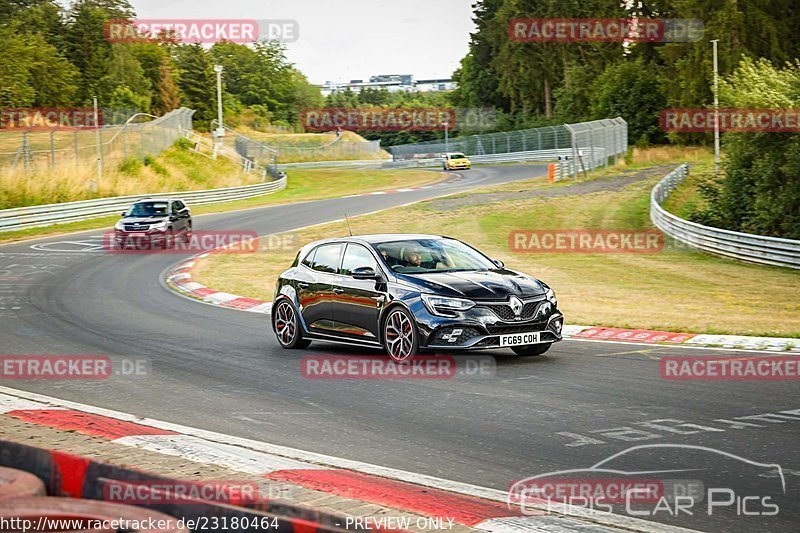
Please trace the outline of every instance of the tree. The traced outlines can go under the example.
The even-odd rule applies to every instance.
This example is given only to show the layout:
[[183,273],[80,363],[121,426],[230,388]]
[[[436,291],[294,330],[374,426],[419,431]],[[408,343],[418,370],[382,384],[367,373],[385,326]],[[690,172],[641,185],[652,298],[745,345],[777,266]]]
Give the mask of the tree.
[[151,100],[150,109],[153,114],[161,115],[180,106],[180,90],[176,82],[177,68],[167,50],[167,46],[149,42],[147,43],[138,43],[133,46],[133,52],[143,71],[144,76],[149,80],[151,89]]
[[[126,95],[124,101],[137,104],[133,107],[119,108],[119,110],[131,114],[135,112],[149,112],[152,86],[151,82],[145,75],[144,70],[133,52],[133,43],[113,43],[111,47],[111,51],[107,60],[107,64],[104,69],[107,73],[102,79],[99,85],[103,101],[111,101],[111,95],[115,94],[119,97],[120,93]],[[126,89],[133,94],[133,98],[128,98],[128,91],[118,91],[118,89]],[[121,101],[118,97],[117,101]]]
[[185,106],[195,110],[194,119],[200,122],[202,128],[208,128],[215,117],[216,87],[216,75],[213,70],[212,64],[206,52],[200,44],[179,46],[175,50],[179,76],[178,85],[181,91],[181,100]]
[[[725,157],[723,161],[724,179],[706,183],[701,190],[706,199],[706,207],[695,212],[691,218],[697,222],[733,230],[786,238],[800,239],[800,134],[793,133],[750,132],[746,133],[726,133],[723,138]],[[739,67],[721,83],[721,98],[724,106],[749,109],[796,109],[800,107],[800,63],[787,64],[782,68],[777,68],[765,59],[755,61],[744,57]]]
[[88,0],[83,0],[73,5],[69,13],[65,35],[65,47],[68,60],[77,67],[81,74],[81,80],[79,85],[78,98],[83,104],[89,104],[93,96],[100,94],[100,82],[106,74],[107,60],[110,53],[110,46],[103,36],[104,25],[109,18],[106,12],[96,7]]
[[0,27],[0,72],[4,73],[0,86],[0,105],[7,107],[18,107],[37,106],[42,107],[72,104],[77,88],[78,70],[57,52],[55,47],[46,42],[43,36],[36,34],[26,34],[18,32],[18,23],[5,27]]
[[628,122],[629,139],[640,144],[660,143],[665,141],[665,136],[659,125],[659,117],[666,104],[666,99],[661,88],[659,69],[640,58],[633,60],[626,60],[610,66],[600,75],[592,85],[592,98],[591,102],[592,118],[597,119],[621,116]]

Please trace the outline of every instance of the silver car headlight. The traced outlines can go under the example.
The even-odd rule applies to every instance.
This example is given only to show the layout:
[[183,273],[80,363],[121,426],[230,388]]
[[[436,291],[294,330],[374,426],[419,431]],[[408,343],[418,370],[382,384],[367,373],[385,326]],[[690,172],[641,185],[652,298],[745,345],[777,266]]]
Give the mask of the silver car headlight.
[[161,231],[162,231],[166,230],[169,224],[169,220],[164,220],[162,221],[151,225],[150,230]]
[[422,300],[426,307],[432,314],[440,316],[450,316],[453,312],[464,311],[470,309],[476,305],[474,301],[466,299],[445,297],[422,293],[421,296]]
[[122,220],[118,220],[120,221],[116,222],[114,228],[121,231],[124,230],[124,225]]
[[556,307],[557,307],[558,304],[556,296],[554,292],[551,288],[548,288],[546,292],[546,299]]

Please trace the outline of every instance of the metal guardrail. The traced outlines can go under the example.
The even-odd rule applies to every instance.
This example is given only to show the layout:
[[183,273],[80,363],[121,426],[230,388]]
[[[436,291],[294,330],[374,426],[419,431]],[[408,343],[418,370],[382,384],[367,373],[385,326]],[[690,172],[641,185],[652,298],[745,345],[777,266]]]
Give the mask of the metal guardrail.
[[[280,164],[280,168],[309,168],[342,167],[399,168],[411,168],[438,167],[442,166],[442,157],[428,157],[424,158],[400,160],[396,161],[382,160],[325,161],[317,162],[304,162]],[[468,156],[472,163],[492,163],[542,161],[555,161],[567,159],[571,159],[576,153],[572,148],[557,149]],[[577,151],[578,157],[594,161],[600,161],[599,157],[586,157],[592,154],[601,153],[602,148],[583,148]]]
[[554,151],[566,151],[575,164],[569,167],[570,175],[575,179],[579,173],[592,171],[601,166],[608,167],[610,158],[615,163],[628,150],[627,135],[627,123],[621,117],[617,118],[523,130],[455,137],[445,141],[440,139],[387,147],[396,162],[441,157],[444,152],[463,152],[474,162],[504,162],[552,159],[539,159],[534,155]]
[[711,227],[685,220],[664,210],[662,204],[676,187],[685,179],[689,172],[689,163],[684,163],[671,172],[651,190],[651,220],[662,232],[680,242],[692,247],[716,254],[750,262],[791,268],[800,270],[800,241],[738,232]]
[[254,185],[196,191],[161,193],[146,195],[135,195],[25,207],[4,210],[0,210],[0,232],[36,227],[83,220],[119,213],[141,198],[155,198],[178,197],[187,202],[190,207],[194,205],[223,202],[253,197],[281,190],[286,187],[286,176],[278,180]]

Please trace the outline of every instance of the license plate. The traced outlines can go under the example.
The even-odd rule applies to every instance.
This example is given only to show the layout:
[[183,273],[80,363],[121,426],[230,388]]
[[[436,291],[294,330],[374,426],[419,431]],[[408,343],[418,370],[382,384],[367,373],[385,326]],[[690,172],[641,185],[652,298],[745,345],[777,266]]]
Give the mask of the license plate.
[[530,333],[525,333],[502,335],[499,338],[499,343],[500,347],[513,346],[518,346],[539,343],[540,341],[540,332],[528,332]]
[[126,234],[126,237],[133,238],[141,238],[146,236],[146,233],[142,232],[130,232]]

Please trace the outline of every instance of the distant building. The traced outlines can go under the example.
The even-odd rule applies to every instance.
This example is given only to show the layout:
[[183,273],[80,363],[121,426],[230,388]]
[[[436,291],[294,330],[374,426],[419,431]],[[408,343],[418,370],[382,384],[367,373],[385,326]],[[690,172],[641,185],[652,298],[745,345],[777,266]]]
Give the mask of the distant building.
[[328,81],[318,86],[323,96],[349,89],[353,92],[357,93],[366,88],[385,89],[391,92],[398,92],[402,91],[413,92],[450,91],[458,88],[456,82],[451,79],[440,79],[414,80],[411,74],[383,74],[369,77],[369,83],[362,80],[352,80],[348,82],[338,82]]

